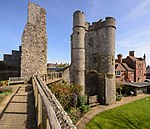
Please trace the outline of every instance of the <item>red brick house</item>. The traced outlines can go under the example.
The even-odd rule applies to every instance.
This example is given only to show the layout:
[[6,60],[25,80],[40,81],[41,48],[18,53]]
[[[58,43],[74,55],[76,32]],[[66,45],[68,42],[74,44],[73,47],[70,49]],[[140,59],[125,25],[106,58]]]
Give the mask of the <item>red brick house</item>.
[[126,80],[125,79],[125,73],[126,71],[121,64],[122,63],[115,63],[115,68],[116,80],[117,82],[122,81]]
[[119,54],[118,57],[118,59],[116,59],[115,67],[116,79],[117,82],[121,81],[124,82],[130,82],[134,81],[134,75],[133,77],[134,71],[134,70],[129,67],[128,66],[127,64],[122,62],[122,54]]
[[146,68],[146,79],[150,79],[150,67],[149,64]]
[[[129,56],[128,56],[124,59],[122,59],[122,55],[120,54],[118,55],[118,59],[114,60],[116,61],[116,81],[129,82],[144,82],[146,78],[147,77],[143,75],[146,73],[146,66],[145,57],[146,59],[145,53],[143,57],[144,58],[138,58],[134,56],[134,51],[129,51]],[[120,70],[120,74],[119,76],[119,72]]]

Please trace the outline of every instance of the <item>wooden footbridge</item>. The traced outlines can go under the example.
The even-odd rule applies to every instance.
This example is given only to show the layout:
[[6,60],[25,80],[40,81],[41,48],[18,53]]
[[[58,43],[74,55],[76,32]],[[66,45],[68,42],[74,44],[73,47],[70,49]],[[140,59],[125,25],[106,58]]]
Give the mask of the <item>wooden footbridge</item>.
[[[4,108],[0,115],[0,129],[75,129],[77,128],[73,125],[71,120],[59,102],[54,95],[47,86],[43,77],[40,77],[36,75],[32,77],[32,84],[24,84],[19,86],[17,91],[16,92],[10,99]],[[48,84],[57,81],[62,80],[62,74],[60,73],[51,73],[47,78],[47,80]]]

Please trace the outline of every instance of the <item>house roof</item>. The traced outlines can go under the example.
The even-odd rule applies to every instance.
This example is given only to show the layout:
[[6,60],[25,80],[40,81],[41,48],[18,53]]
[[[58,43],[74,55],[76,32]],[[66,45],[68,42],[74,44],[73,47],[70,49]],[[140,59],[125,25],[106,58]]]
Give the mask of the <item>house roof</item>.
[[132,60],[135,61],[139,61],[136,57],[130,56],[126,56],[128,57]]
[[[118,68],[119,70],[124,71],[132,71],[134,70],[129,67],[128,66],[126,63],[117,63],[119,62],[115,63],[115,67],[116,71]],[[119,68],[120,68],[121,69],[119,69]]]
[[135,71],[129,67],[128,66],[126,63],[122,63],[123,67],[128,71]]
[[125,86],[138,87],[145,87],[150,86],[150,83],[148,82],[127,82],[123,83]]
[[126,69],[120,64],[122,63],[115,63],[115,67],[116,71],[117,69],[121,71],[126,71]]
[[139,62],[137,61],[143,61],[141,62],[146,61],[144,59],[140,57],[141,58],[137,58],[132,56],[126,56],[128,57],[132,60],[135,61]]

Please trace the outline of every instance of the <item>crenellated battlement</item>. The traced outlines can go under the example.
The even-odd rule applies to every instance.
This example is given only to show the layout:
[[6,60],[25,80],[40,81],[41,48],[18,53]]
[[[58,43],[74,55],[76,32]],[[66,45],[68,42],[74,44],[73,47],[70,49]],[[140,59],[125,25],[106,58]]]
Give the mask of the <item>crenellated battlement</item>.
[[77,27],[81,27],[85,28],[85,14],[84,13],[80,11],[76,11],[75,13],[74,11],[73,18],[73,28]]
[[115,19],[112,17],[106,17],[104,22],[101,18],[100,20],[96,22],[92,22],[92,24],[91,24],[87,22],[86,23],[86,29],[87,31],[91,31],[98,30],[105,27],[112,27],[116,29],[115,24]]

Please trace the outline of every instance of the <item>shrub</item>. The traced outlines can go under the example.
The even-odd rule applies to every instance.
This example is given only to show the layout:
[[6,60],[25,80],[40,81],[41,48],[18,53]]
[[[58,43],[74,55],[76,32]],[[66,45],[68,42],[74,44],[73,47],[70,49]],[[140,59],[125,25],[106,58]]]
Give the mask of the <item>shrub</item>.
[[76,84],[68,84],[67,82],[63,81],[64,82],[60,82],[54,83],[49,86],[51,90],[54,94],[65,110],[67,110],[72,107],[76,107],[77,105],[77,99],[80,94],[81,86]]
[[4,86],[8,85],[8,81],[4,80],[5,81],[0,81],[0,86]]
[[116,97],[116,101],[121,101],[122,100],[122,96],[117,94]]
[[75,123],[79,120],[82,115],[89,111],[89,109],[90,109],[88,105],[86,105],[87,103],[87,95],[83,96],[80,93],[80,92],[82,89],[82,87],[78,84],[70,84],[64,81],[60,82],[59,82],[51,84],[49,87],[58,100],[61,104],[64,109],[64,111],[65,109],[72,120],[74,124]]
[[81,115],[80,109],[78,108],[71,108],[68,112],[68,114],[70,117],[73,123],[75,123],[80,119]]
[[7,92],[12,92],[12,87],[5,86],[1,86],[3,87],[0,87],[0,93]]
[[3,85],[1,80],[0,82],[0,86],[2,86]]
[[82,105],[81,104],[80,109],[82,116],[90,110],[90,109],[89,105]]
[[5,96],[5,94],[0,94],[0,102],[2,102]]
[[123,84],[122,83],[116,82],[116,92],[121,95],[123,88]]
[[82,96],[84,95],[80,95],[78,98],[78,106],[86,105],[88,100],[86,99],[88,99],[87,96],[87,95]]
[[1,92],[0,95],[0,103],[4,100],[5,96],[6,96],[11,92]]
[[72,93],[71,97],[71,101],[70,105],[71,103],[71,107],[76,107],[78,102],[78,95],[76,93]]
[[77,84],[70,84],[71,92],[73,93],[77,93],[75,94],[80,95],[80,93],[82,90],[82,89],[81,85]]

